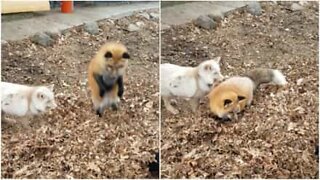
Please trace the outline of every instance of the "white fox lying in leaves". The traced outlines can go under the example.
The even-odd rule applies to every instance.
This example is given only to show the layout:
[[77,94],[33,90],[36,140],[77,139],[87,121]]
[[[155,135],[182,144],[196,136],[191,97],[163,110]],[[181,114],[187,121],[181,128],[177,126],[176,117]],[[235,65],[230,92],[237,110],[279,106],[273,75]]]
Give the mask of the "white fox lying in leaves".
[[20,117],[30,115],[35,115],[46,112],[50,109],[57,107],[55,100],[54,101],[53,85],[47,86],[29,86],[5,82],[1,82],[1,109],[2,113],[6,113],[12,115],[18,116]]

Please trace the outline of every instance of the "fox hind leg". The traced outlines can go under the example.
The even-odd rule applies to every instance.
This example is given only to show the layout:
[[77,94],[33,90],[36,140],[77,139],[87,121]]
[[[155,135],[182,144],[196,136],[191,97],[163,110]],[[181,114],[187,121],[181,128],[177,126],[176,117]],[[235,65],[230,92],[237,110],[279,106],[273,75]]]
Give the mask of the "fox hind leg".
[[100,108],[96,110],[96,115],[99,115],[97,116],[102,117],[102,113],[103,113],[101,109],[102,108]]
[[99,117],[103,117],[102,116],[104,110],[103,103],[101,102],[102,101],[94,98],[92,98],[93,103],[95,112],[97,116],[98,115]]
[[180,112],[172,106],[170,102],[170,99],[172,98],[168,97],[162,97],[164,102],[164,106],[165,106],[167,110],[173,114],[177,114]]
[[118,109],[118,105],[116,103],[112,103],[111,105],[111,109],[114,111],[117,111]]

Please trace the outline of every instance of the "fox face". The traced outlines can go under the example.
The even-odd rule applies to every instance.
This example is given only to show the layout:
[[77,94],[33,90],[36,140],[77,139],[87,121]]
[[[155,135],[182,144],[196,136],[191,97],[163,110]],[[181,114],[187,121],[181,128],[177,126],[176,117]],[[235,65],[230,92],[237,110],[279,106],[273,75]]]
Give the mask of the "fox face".
[[210,89],[213,84],[222,80],[223,78],[223,77],[220,71],[220,67],[219,64],[221,57],[217,57],[217,58],[203,62],[199,67],[199,74],[200,78],[204,84],[205,83]]
[[105,55],[106,61],[106,70],[111,77],[116,77],[124,74],[124,71],[126,67],[127,63],[127,59],[131,58],[127,52],[119,53],[122,54],[121,57],[114,56],[109,50]]
[[244,102],[246,98],[244,96],[238,95],[237,95],[230,97],[225,99],[224,98],[222,102],[223,104],[223,112],[224,112],[220,118],[231,118],[231,115],[234,114],[239,113],[244,107],[246,103]]
[[223,92],[224,94],[223,96],[217,97],[216,98],[211,96],[210,99],[210,105],[211,111],[215,113],[219,118],[226,119],[232,119],[232,116],[242,111],[245,107],[247,103],[247,97],[238,94],[234,92],[229,92]]
[[45,86],[37,88],[34,93],[32,97],[32,102],[31,102],[38,112],[38,113],[47,111],[47,110],[56,108],[57,106],[56,102],[55,102],[53,90],[53,85],[49,86]]
[[103,58],[105,62],[105,72],[103,78],[104,82],[108,84],[114,84],[118,77],[123,75],[127,66],[127,60],[130,59],[130,55],[128,54],[127,50],[124,45],[115,43],[111,43],[106,45],[101,49],[103,53]]

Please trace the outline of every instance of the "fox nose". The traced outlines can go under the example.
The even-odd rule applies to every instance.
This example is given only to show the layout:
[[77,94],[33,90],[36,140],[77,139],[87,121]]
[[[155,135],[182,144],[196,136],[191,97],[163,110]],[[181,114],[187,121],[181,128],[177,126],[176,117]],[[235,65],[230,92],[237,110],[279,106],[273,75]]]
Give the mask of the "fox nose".
[[235,113],[239,113],[240,111],[240,106],[237,106],[234,110],[233,112]]
[[224,78],[224,76],[220,74],[219,77],[219,81],[222,81]]
[[208,85],[207,83],[208,87],[212,87],[213,83],[208,83]]

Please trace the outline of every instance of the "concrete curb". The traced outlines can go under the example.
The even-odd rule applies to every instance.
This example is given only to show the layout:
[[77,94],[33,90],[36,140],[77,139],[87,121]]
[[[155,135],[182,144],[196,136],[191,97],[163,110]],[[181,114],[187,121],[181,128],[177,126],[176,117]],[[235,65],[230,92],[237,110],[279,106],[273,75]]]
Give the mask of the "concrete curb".
[[32,36],[37,33],[46,32],[58,33],[59,32],[66,29],[81,25],[86,22],[103,20],[107,18],[116,19],[123,17],[132,15],[135,12],[146,10],[158,9],[159,6],[158,2],[147,2],[142,3],[136,3],[108,6],[96,7],[98,6],[91,7],[87,7],[75,9],[74,13],[70,14],[63,14],[58,10],[46,12],[37,13],[37,16],[26,19],[13,20],[2,22],[2,26],[1,31],[2,31],[1,38],[3,40],[20,40]]

